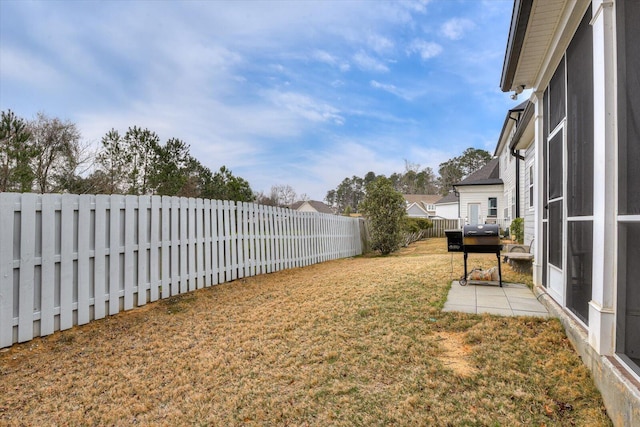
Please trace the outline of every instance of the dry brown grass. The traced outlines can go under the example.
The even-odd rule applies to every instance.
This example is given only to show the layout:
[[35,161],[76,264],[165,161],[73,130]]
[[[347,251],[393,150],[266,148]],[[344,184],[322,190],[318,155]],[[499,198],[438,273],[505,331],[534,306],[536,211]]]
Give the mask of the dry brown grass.
[[[600,397],[586,369],[570,345],[558,321],[533,318],[509,318],[440,312],[451,277],[458,278],[462,268],[461,255],[448,255],[442,238],[418,243],[389,257],[369,256],[342,260],[246,279],[173,298],[0,352],[0,425],[345,425],[576,425],[609,426]],[[470,255],[469,266],[494,266],[495,256]],[[507,266],[505,281],[530,281],[528,277],[514,274]]]

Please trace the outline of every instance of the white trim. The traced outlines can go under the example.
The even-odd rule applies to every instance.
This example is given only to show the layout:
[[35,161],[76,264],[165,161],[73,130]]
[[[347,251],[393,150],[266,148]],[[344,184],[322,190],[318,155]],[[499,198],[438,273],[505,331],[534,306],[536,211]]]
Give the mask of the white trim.
[[617,220],[618,222],[627,223],[631,223],[640,222],[640,215],[618,215]]
[[584,222],[593,221],[595,217],[591,216],[576,216],[574,217],[567,217],[567,221],[574,222]]
[[600,3],[600,5],[593,11],[592,15],[592,19],[590,20],[589,25],[594,26],[594,25],[599,18],[605,7],[611,8],[614,4],[613,0],[605,0]]
[[592,259],[592,293],[589,305],[589,343],[600,355],[613,355],[616,345],[616,319],[618,276],[618,224],[616,217],[618,203],[617,134],[617,83],[615,23],[615,10],[611,7],[605,7],[605,1],[594,0],[591,21],[593,40],[593,95],[594,99],[593,112],[594,149],[593,170],[593,226]]

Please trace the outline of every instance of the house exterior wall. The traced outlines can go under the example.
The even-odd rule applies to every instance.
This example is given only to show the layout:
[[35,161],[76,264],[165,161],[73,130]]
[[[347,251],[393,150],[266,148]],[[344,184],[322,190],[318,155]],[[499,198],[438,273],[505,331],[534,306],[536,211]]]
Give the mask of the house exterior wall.
[[[533,90],[535,141],[525,152],[523,190],[525,221],[525,241],[533,236],[535,260],[534,279],[536,291],[554,314],[559,317],[585,364],[592,370],[596,384],[601,391],[609,414],[616,426],[640,425],[640,314],[640,293],[637,286],[637,255],[640,250],[640,215],[639,211],[624,213],[618,202],[639,188],[638,177],[624,189],[621,180],[625,165],[634,168],[638,161],[638,138],[624,142],[627,122],[638,122],[637,110],[619,103],[621,98],[636,103],[638,88],[632,95],[618,86],[625,65],[640,63],[640,52],[636,46],[640,8],[634,0],[578,0],[565,3],[566,18],[556,31],[535,81],[531,85]],[[573,84],[573,93],[565,94],[566,114],[553,123],[549,117],[565,105],[548,102],[547,97],[553,75],[561,72],[565,71],[566,92]],[[569,51],[571,47],[578,49],[585,40],[592,42],[592,83],[583,71],[591,69],[575,61],[572,75]],[[554,268],[549,262],[551,247],[552,203],[560,203],[561,209],[554,243],[562,247],[553,256],[561,260],[560,268]],[[593,110],[587,114],[582,106],[569,108],[569,104],[575,95],[593,101]],[[632,35],[626,41],[631,50],[620,49],[620,36],[625,30],[621,23],[626,19]],[[529,209],[529,166],[534,170],[534,209]],[[634,146],[635,157],[619,153],[626,149],[625,144]],[[561,192],[551,197],[550,186],[557,188],[562,180]],[[637,77],[637,67],[629,67],[630,79]],[[590,29],[578,36],[579,26]],[[551,143],[562,148],[551,152]],[[593,137],[591,147],[584,143]],[[576,276],[579,269],[588,273]],[[586,136],[575,137],[581,132],[586,132]],[[620,115],[631,115],[628,120]],[[588,175],[594,180],[582,179]]]
[[[507,144],[500,154],[499,158],[500,166],[500,178],[502,179],[504,187],[503,186],[502,202],[498,204],[501,206],[500,217],[501,215],[507,228],[515,216],[515,205],[516,183],[516,159],[510,154],[508,144]],[[509,141],[515,131],[515,126],[514,126],[509,137]]]
[[429,217],[429,213],[420,208],[417,204],[413,203],[407,209],[407,216],[411,217],[422,218],[427,218]]
[[435,216],[448,219],[458,219],[458,203],[456,202],[454,203],[445,203],[436,205],[436,211]]
[[[503,185],[474,185],[458,187],[458,191],[460,195],[460,216],[465,224],[469,224],[469,205],[476,204],[479,206],[479,223],[484,223],[488,220],[495,220],[502,227],[504,227],[504,219],[502,213],[504,208],[503,193]],[[488,205],[490,196],[497,198],[497,218],[488,218]]]
[[304,212],[317,212],[317,210],[307,202],[304,202],[297,210],[297,211]]
[[[521,196],[522,204],[521,213],[524,219],[524,243],[531,246],[531,252],[535,254],[535,246],[536,242],[535,237],[535,196],[533,201],[531,195],[535,193],[535,144],[531,143],[524,155],[525,159],[522,163],[524,172],[522,182],[523,182],[522,197]],[[529,173],[533,170],[533,174]],[[534,187],[530,187],[532,183]]]

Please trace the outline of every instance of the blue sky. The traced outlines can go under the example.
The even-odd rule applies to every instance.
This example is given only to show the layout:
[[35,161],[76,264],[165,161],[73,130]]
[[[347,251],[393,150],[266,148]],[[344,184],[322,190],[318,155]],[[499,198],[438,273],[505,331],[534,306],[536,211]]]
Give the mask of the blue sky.
[[349,1],[26,1],[0,0],[0,110],[10,109],[25,119],[33,119],[38,111],[76,123],[85,141],[96,145],[111,127],[123,132],[133,125],[154,130],[163,141],[176,136],[190,145],[191,154],[215,172],[222,164],[249,182],[253,190],[268,192],[272,185],[290,185],[298,193],[320,201],[347,176],[363,176],[369,171],[387,175],[404,171],[405,160],[437,170],[440,163],[458,155],[469,146],[493,151],[507,110],[523,100],[515,101],[498,89],[512,9],[513,0]]

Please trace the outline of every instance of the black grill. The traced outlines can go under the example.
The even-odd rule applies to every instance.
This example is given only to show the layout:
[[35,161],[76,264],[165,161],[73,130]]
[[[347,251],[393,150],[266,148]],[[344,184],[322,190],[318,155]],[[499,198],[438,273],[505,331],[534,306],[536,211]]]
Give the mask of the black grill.
[[499,285],[502,286],[501,268],[500,261],[500,252],[502,249],[502,244],[500,243],[499,226],[495,224],[483,224],[479,225],[465,225],[462,230],[446,230],[445,233],[447,237],[448,252],[464,252],[464,275],[460,282],[461,285],[466,285],[468,273],[467,272],[467,259],[469,253],[495,253],[498,261]]

